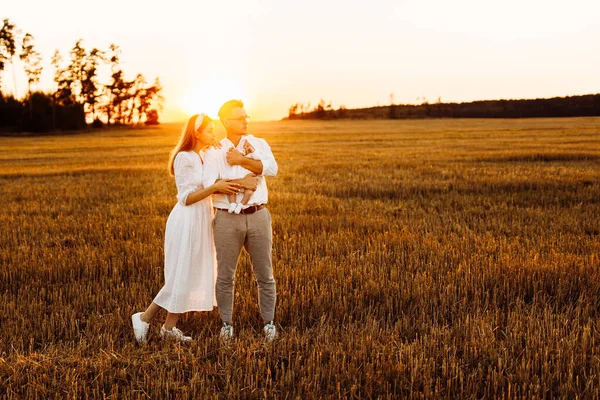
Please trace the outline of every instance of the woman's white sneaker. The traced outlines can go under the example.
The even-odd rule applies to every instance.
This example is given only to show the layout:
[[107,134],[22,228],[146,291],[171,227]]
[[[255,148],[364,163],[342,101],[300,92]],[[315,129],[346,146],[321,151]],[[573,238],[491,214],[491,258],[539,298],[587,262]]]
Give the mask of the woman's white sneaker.
[[162,324],[160,333],[161,337],[169,339],[174,339],[178,340],[182,342],[188,342],[192,340],[193,339],[189,336],[185,336],[182,332],[182,331],[175,327],[174,327],[170,330],[166,329]]
[[149,328],[149,324],[141,320],[141,316],[144,312],[139,312],[131,316],[134,333],[136,340],[140,343],[145,343],[147,335]]

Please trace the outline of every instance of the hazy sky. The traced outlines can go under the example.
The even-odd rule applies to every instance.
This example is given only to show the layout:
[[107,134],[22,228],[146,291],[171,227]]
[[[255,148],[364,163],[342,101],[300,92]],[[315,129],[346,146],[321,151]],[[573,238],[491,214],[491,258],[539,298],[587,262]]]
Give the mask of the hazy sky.
[[[32,34],[48,65],[54,49],[59,49],[65,58],[77,39],[83,39],[85,47],[107,49],[110,43],[120,44],[125,78],[134,78],[139,71],[149,79],[160,76],[166,100],[162,120],[178,120],[194,112],[207,112],[214,117],[221,102],[230,98],[242,98],[254,119],[278,119],[285,116],[290,105],[297,102],[316,104],[321,99],[350,108],[388,104],[392,92],[397,103],[421,103],[423,95],[430,101],[466,101],[482,99],[550,97],[600,92],[600,0],[506,0],[502,1],[462,0],[402,0],[396,1],[312,0],[299,2],[250,0],[206,1],[171,1],[105,0],[97,3],[69,0],[44,0],[12,1],[2,0],[0,18],[8,18],[23,31]],[[4,77],[3,91],[14,91],[10,65]],[[50,88],[52,72],[48,66],[41,85]],[[27,83],[17,73],[17,91],[23,91]]]

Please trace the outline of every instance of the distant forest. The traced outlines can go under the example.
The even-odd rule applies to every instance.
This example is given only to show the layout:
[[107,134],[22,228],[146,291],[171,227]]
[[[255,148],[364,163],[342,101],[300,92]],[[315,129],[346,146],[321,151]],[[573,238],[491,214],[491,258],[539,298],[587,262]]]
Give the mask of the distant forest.
[[[133,80],[126,80],[120,64],[120,50],[118,45],[112,43],[107,51],[94,48],[89,50],[84,48],[82,40],[78,40],[70,51],[66,61],[57,49],[51,59],[54,76],[54,89],[49,92],[43,92],[37,89],[42,71],[42,57],[35,45],[33,35],[24,33],[8,20],[4,19],[0,34],[0,134],[11,132],[47,132],[57,130],[79,130],[90,126],[98,128],[108,125],[155,125],[159,123],[159,112],[162,108],[163,101],[161,84],[157,77],[150,85],[143,75],[138,73]],[[14,77],[17,65],[22,66],[28,83],[26,96],[17,99],[13,94],[2,93],[2,78],[8,65],[12,66],[13,82],[13,93],[17,93],[17,81]],[[99,69],[104,68],[111,71],[109,81],[102,84],[98,75]]]
[[435,103],[430,103],[425,100],[420,105],[402,104],[394,104],[392,95],[390,105],[356,109],[347,109],[344,105],[335,110],[330,103],[326,104],[324,100],[311,109],[310,104],[296,103],[289,108],[288,116],[283,120],[308,119],[413,119],[436,118],[519,118],[600,116],[600,94],[585,95],[544,99],[498,100],[488,100],[463,103],[443,103],[439,97]]

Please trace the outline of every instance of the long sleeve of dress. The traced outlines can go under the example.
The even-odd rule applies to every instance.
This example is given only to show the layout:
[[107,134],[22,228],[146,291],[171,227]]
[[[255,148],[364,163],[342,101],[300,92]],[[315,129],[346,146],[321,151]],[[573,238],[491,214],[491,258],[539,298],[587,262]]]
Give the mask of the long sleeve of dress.
[[186,202],[188,195],[194,192],[200,188],[197,181],[194,179],[193,168],[193,162],[186,153],[180,152],[177,155],[174,161],[174,171],[176,184],[178,191],[177,197],[178,201],[181,205],[186,206]]

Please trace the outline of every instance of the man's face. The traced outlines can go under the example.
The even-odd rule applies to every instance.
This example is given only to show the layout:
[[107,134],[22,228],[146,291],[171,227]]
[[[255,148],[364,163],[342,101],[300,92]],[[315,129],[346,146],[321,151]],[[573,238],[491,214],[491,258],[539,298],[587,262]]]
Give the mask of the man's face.
[[234,134],[245,135],[248,133],[247,130],[249,120],[245,108],[234,108],[232,111],[230,116],[227,120],[227,132]]

